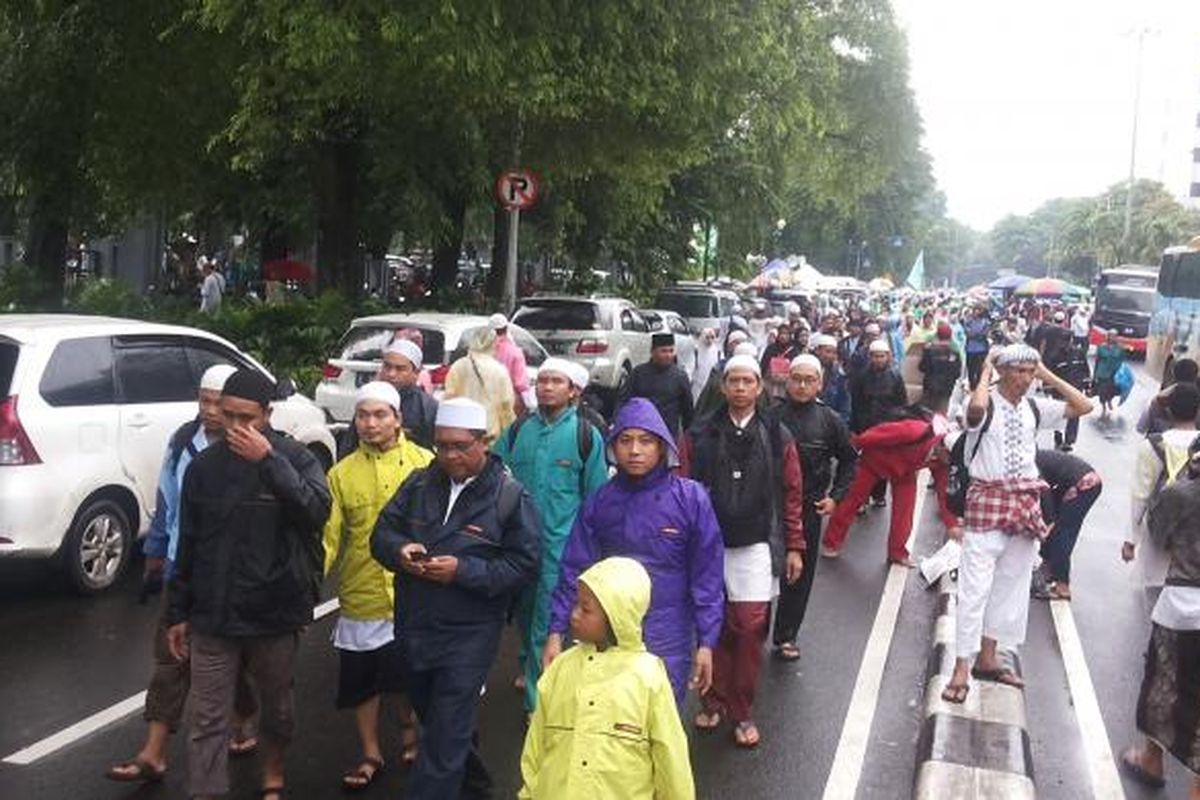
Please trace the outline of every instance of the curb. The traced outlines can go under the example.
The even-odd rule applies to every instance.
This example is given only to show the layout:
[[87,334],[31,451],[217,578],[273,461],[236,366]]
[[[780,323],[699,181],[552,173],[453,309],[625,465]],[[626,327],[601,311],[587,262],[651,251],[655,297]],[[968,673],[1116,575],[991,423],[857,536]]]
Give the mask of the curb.
[[[978,799],[1005,798],[1011,800],[1032,800],[1036,795],[1023,689],[972,679],[966,701],[961,705],[948,704],[941,699],[941,693],[953,670],[957,588],[955,581],[944,575],[938,583],[939,599],[932,648],[927,664],[924,717],[917,749],[917,759],[913,797],[917,800]],[[1020,676],[1020,662],[1015,652],[1005,651],[1001,659]]]

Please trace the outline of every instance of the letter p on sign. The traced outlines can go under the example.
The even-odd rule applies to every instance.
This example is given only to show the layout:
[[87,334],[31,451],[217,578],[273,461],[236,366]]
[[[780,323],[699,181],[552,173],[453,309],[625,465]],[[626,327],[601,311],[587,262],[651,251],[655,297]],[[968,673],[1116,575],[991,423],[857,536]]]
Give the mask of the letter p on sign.
[[530,169],[514,169],[505,171],[498,176],[495,187],[495,194],[497,199],[504,208],[524,210],[532,207],[536,202],[539,196],[540,183],[537,177]]

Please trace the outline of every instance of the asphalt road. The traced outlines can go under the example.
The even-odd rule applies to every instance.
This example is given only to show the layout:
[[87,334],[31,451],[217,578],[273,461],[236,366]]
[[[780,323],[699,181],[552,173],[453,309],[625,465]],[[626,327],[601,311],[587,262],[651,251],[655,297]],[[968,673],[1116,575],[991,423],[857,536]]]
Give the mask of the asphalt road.
[[[150,670],[150,648],[156,608],[137,604],[138,584],[132,572],[114,593],[93,600],[74,597],[52,571],[40,565],[0,563],[0,798],[180,798],[186,765],[182,735],[172,738],[168,778],[162,786],[136,787],[111,783],[100,777],[110,763],[136,753],[145,727],[136,711],[24,767],[1,762],[4,758],[144,689]],[[756,708],[763,744],[752,752],[735,750],[728,730],[702,735],[689,731],[699,796],[706,798],[821,798],[825,791],[887,575],[885,557],[887,511],[873,511],[855,526],[841,560],[821,562],[808,619],[801,633],[802,659],[790,665],[767,660]],[[1085,735],[1106,738],[1115,755],[1136,738],[1133,719],[1149,622],[1139,591],[1117,555],[1128,518],[1128,484],[1137,437],[1131,424],[1084,421],[1077,453],[1094,464],[1106,480],[1103,494],[1089,517],[1075,554],[1072,607],[1106,730]],[[876,706],[855,795],[859,798],[910,797],[935,599],[913,570],[905,585],[878,692],[865,700]],[[1084,744],[1048,604],[1034,603],[1023,659],[1035,773],[1040,798],[1084,798],[1092,796]],[[329,641],[333,617],[316,622],[304,636],[297,680],[298,735],[287,761],[291,797],[340,797],[340,774],[358,755],[352,717],[333,708],[337,661]],[[516,668],[514,638],[508,635],[481,707],[481,743],[500,798],[514,796],[519,784],[518,762],[523,731],[519,696],[510,687]],[[403,797],[404,775],[395,757],[365,797]],[[917,554],[932,552],[941,538],[930,493],[918,528]],[[253,758],[232,762],[233,797],[251,797],[258,782]],[[1170,765],[1168,790],[1155,797],[1186,798],[1187,778],[1180,766]],[[385,726],[385,753],[399,753],[398,725]],[[1129,798],[1151,797],[1126,783]],[[1150,396],[1142,385],[1130,405]]]

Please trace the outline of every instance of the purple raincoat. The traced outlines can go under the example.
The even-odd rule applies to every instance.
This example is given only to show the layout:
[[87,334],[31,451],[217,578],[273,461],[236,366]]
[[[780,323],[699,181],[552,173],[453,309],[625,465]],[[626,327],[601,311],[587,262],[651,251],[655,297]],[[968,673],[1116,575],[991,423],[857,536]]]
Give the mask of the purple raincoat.
[[643,565],[652,579],[652,601],[643,626],[646,649],[664,659],[678,702],[683,703],[695,646],[716,647],[724,617],[723,539],[706,490],[697,482],[674,475],[669,468],[678,464],[678,450],[655,407],[645,398],[633,398],[620,410],[609,436],[609,459],[613,462],[612,443],[624,429],[637,428],[656,434],[668,445],[668,462],[637,482],[620,473],[590,496],[577,516],[562,557],[560,578],[552,597],[550,631],[565,634],[569,629],[569,616],[576,597],[578,576],[590,566],[609,556],[631,556]]

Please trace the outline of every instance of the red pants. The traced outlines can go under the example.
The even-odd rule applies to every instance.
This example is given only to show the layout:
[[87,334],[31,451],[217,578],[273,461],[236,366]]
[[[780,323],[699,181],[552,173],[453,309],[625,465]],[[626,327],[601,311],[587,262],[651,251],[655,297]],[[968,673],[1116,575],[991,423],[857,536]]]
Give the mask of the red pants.
[[770,602],[726,602],[724,620],[718,645],[713,658],[713,685],[703,699],[703,705],[707,711],[722,711],[735,723],[752,719],[752,707],[763,660],[763,648],[770,622]]
[[[912,529],[917,487],[917,471],[891,480],[891,524],[888,541],[888,559],[894,561],[900,561],[908,558],[909,554],[906,545]],[[824,535],[824,546],[834,550],[841,550],[858,510],[867,500],[874,486],[882,478],[870,469],[860,464],[846,495],[836,508]]]

